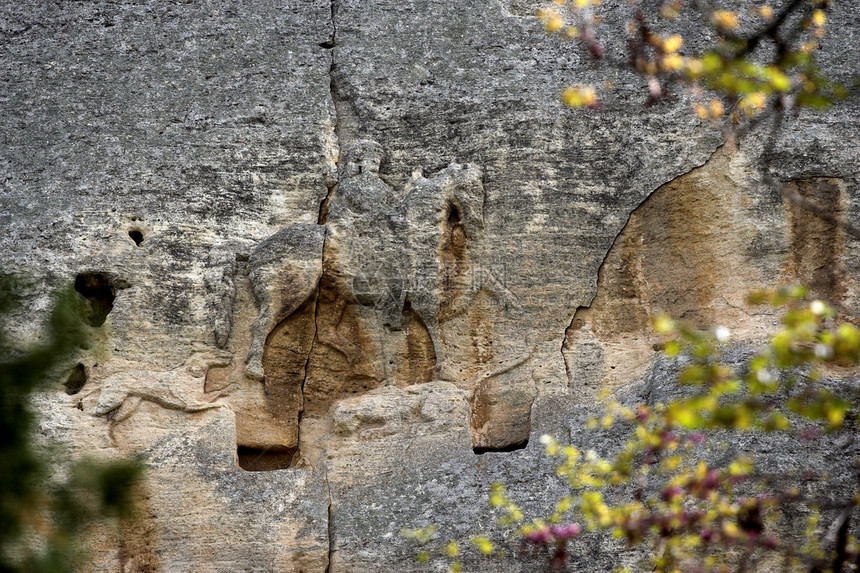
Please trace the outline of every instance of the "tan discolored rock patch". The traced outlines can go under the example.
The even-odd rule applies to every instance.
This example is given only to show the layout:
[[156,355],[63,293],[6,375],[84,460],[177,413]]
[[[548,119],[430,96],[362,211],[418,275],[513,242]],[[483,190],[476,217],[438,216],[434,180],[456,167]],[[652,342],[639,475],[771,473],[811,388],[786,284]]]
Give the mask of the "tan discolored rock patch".
[[[699,328],[729,325],[736,340],[761,337],[774,322],[769,310],[748,305],[744,298],[752,290],[793,283],[808,283],[818,295],[839,302],[843,281],[840,258],[843,231],[802,205],[787,199],[763,199],[741,153],[726,146],[717,151],[706,164],[657,189],[634,212],[610,249],[598,273],[597,293],[589,306],[578,308],[566,333],[563,348],[570,386],[580,388],[620,385],[643,374],[661,343],[651,330],[650,321],[661,312],[686,321]],[[838,217],[840,212],[839,182],[828,179],[788,181],[788,192],[820,205],[821,209]]]

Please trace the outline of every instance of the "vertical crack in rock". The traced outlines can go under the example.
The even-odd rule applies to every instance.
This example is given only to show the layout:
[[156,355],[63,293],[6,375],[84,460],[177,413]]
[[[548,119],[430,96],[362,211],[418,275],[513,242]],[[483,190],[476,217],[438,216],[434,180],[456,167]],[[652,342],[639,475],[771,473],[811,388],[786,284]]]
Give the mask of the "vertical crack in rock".
[[332,557],[334,549],[333,523],[332,514],[333,505],[331,491],[331,487],[326,474],[325,481],[328,491],[327,523],[328,555],[327,563],[325,573],[332,573]]
[[337,38],[337,27],[336,18],[337,4],[337,0],[331,0],[330,7],[330,19],[332,31],[330,38],[330,47],[333,48],[335,47]]
[[317,223],[320,225],[326,224],[328,217],[328,209],[331,198],[336,190],[337,186],[337,183],[333,183],[328,186],[328,191],[326,197],[322,201],[320,205],[320,209]]
[[[337,0],[331,0],[330,11],[331,36],[328,47],[329,53],[329,90],[331,110],[331,129],[329,147],[329,159],[331,163],[331,175],[327,183],[328,193],[321,203],[317,223],[324,226],[328,219],[329,204],[338,187],[340,155],[340,124],[337,106],[335,78],[335,48],[337,41],[337,24],[336,20]],[[319,305],[322,288],[322,274],[317,286],[313,320],[314,324],[314,333],[308,354],[301,388],[302,402],[302,410],[299,414],[299,440],[301,435],[301,419],[304,412],[305,396],[305,386],[307,382],[310,363],[317,341],[319,330]],[[328,547],[325,573],[332,573],[332,559],[334,547],[331,486],[326,472],[324,479],[328,494],[327,519],[327,537]],[[322,262],[324,268],[326,250],[328,239],[327,228],[323,234]],[[300,441],[296,444],[301,447]]]
[[237,445],[255,449],[288,451],[298,449],[298,420],[304,405],[304,397],[301,391],[310,350],[315,333],[312,324],[321,273],[325,229],[315,224],[296,224],[281,230],[257,245],[249,255],[248,274],[259,311],[253,325],[244,374],[263,385],[262,395],[254,395],[250,400],[264,400],[266,413],[260,416],[249,415],[240,437],[237,429]]
[[340,140],[340,128],[338,116],[334,70],[335,66],[335,55],[334,50],[336,46],[337,34],[336,13],[337,9],[336,0],[331,0],[331,13],[330,17],[331,33],[329,40],[319,45],[328,51],[329,59],[329,68],[328,72],[330,97],[330,131],[327,135],[328,142],[327,151],[327,156],[330,171],[326,180],[328,191],[321,203],[317,223],[321,225],[326,224],[328,217],[328,207],[331,199],[337,187]]
[[[312,291],[301,306],[290,313],[266,336],[265,349],[270,352],[273,371],[284,371],[283,364],[277,364],[292,353],[292,373],[299,375],[293,378],[294,405],[298,407],[293,411],[295,428],[295,451],[298,455],[291,460],[291,467],[307,462],[302,453],[302,421],[308,410],[308,386],[314,353],[318,352],[320,343],[320,299],[323,293],[321,269]],[[337,30],[335,21],[336,3],[332,0],[330,6],[330,33],[328,39],[318,44],[327,51],[330,100],[327,105],[328,117],[323,133],[323,159],[322,164],[323,178],[328,191],[318,206],[317,231],[322,233],[322,244],[318,253],[320,269],[325,266],[328,235],[326,225],[328,218],[329,204],[338,186],[340,153],[339,126],[335,92],[334,57]],[[291,337],[302,331],[307,334],[299,335],[310,339],[306,347],[303,343],[299,352],[289,350]],[[268,380],[262,375],[265,368],[257,368],[255,362],[249,373],[262,379],[268,394]],[[293,285],[287,280],[281,288],[294,289]],[[256,347],[251,352],[256,356],[262,354]],[[289,330],[292,334],[280,335],[284,329]],[[301,324],[291,324],[299,320]],[[264,293],[260,300],[266,299]],[[276,411],[275,416],[282,414]]]
[[[319,327],[318,322],[319,310],[319,306],[322,278],[321,276],[316,288],[312,325],[314,329],[304,366],[302,381],[300,389],[301,405],[298,413],[297,426],[297,435],[296,440],[297,452],[301,455],[302,448],[301,439],[301,424],[305,408],[305,388],[307,383],[310,363],[318,337]],[[327,237],[327,232],[323,237],[323,246],[321,255],[324,262]]]

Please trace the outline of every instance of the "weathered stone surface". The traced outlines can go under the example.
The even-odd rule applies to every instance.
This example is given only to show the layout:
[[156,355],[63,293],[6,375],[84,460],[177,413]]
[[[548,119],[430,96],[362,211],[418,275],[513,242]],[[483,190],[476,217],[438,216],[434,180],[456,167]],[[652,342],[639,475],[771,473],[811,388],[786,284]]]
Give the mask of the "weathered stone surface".
[[[167,431],[146,446],[143,454],[149,468],[149,482],[154,484],[147,488],[148,519],[154,522],[153,545],[149,550],[157,556],[160,570],[169,571],[324,571],[328,564],[328,491],[321,475],[299,470],[282,470],[274,472],[247,472],[237,467],[235,459],[235,428],[230,410],[220,409],[217,414],[194,420],[183,433]],[[134,434],[151,434],[145,429],[165,422],[162,411],[150,409],[135,422],[145,426],[125,429],[128,441],[136,440]],[[131,560],[140,559],[140,555],[132,555]]]
[[295,225],[278,232],[256,246],[250,254],[248,270],[259,310],[259,314],[254,324],[251,346],[246,360],[247,364],[246,371],[252,378],[263,379],[262,360],[265,341],[276,325],[291,315],[313,295],[322,274],[322,258],[325,230],[316,225]]
[[762,191],[762,185],[747,168],[748,160],[740,153],[723,146],[702,166],[657,189],[634,211],[605,258],[599,272],[597,293],[589,305],[580,306],[567,330],[563,351],[567,361],[569,383],[575,388],[625,385],[643,372],[657,355],[659,337],[652,332],[651,320],[661,312],[689,321],[701,328],[731,323],[736,337],[761,337],[771,326],[773,315],[766,309],[749,307],[744,300],[749,292],[764,285],[800,279],[789,272],[789,237],[771,230],[785,226],[782,201]]
[[[59,373],[56,391],[37,397],[44,438],[66,442],[75,454],[142,455],[149,465],[141,521],[122,537],[98,537],[93,571],[260,571],[345,572],[421,570],[399,529],[437,522],[442,538],[465,537],[493,522],[482,501],[489,481],[504,481],[523,508],[541,512],[561,489],[535,438],[546,431],[602,452],[618,446],[622,434],[589,432],[584,422],[601,408],[594,396],[607,385],[625,400],[655,402],[672,395],[676,364],[656,359],[647,319],[662,310],[708,325],[718,320],[744,342],[762,338],[776,317],[747,308],[742,297],[752,287],[802,280],[860,317],[858,241],[789,198],[797,196],[851,222],[860,214],[859,104],[855,95],[823,114],[801,113],[771,139],[767,124],[732,143],[692,114],[685,96],[645,108],[640,78],[611,71],[617,91],[601,112],[564,109],[558,97],[563,85],[607,80],[581,53],[543,34],[532,0],[349,0],[293,2],[39,2],[27,0],[0,5],[0,132],[6,147],[0,166],[0,258],[4,271],[23,271],[34,279],[12,328],[22,340],[36,340],[55,286],[77,283],[94,340]],[[825,447],[750,438],[736,447],[763,453],[777,474],[800,456],[813,467],[843,467],[855,445],[846,433]],[[858,15],[846,2],[833,6],[822,58],[828,72],[843,79],[857,75]],[[610,540],[585,535],[575,543],[575,572],[608,570],[637,558]],[[532,571],[535,567],[518,561],[468,563],[476,571]],[[599,9],[608,24],[622,30],[627,8],[606,1]],[[782,183],[785,195],[766,185],[769,177]]]
[[402,389],[387,387],[371,391],[359,397],[343,399],[332,406],[331,413],[334,425],[334,431],[337,435],[362,441],[380,439],[397,434],[402,439],[410,436],[461,430],[468,422],[465,392],[446,382],[437,381]]

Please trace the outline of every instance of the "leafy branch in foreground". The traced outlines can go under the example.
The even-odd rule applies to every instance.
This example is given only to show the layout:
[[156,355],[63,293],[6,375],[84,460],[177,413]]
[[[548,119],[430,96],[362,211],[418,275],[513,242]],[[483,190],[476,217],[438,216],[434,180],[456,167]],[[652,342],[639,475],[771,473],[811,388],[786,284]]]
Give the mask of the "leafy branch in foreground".
[[77,294],[70,288],[59,293],[45,331],[45,342],[35,348],[20,348],[10,339],[4,327],[15,307],[16,298],[22,287],[20,281],[8,276],[0,276],[0,427],[0,458],[4,467],[0,473],[0,572],[52,573],[76,570],[86,555],[80,539],[89,526],[107,519],[123,519],[131,517],[134,487],[142,472],[142,464],[131,460],[104,462],[83,459],[69,467],[57,458],[55,449],[34,446],[35,416],[30,401],[32,393],[49,387],[56,369],[88,338],[82,319],[82,307]]
[[[665,0],[661,3],[632,0],[617,2],[598,0],[555,0],[537,14],[548,32],[571,42],[572,49],[584,52],[598,70],[630,72],[643,79],[647,89],[646,107],[670,98],[679,91],[689,94],[696,115],[721,129],[728,142],[736,141],[741,134],[771,120],[771,134],[764,144],[760,169],[765,184],[780,193],[785,199],[838,226],[856,238],[860,238],[860,228],[787,187],[769,173],[775,137],[782,127],[784,119],[805,109],[821,111],[860,88],[860,79],[855,79],[850,89],[828,77],[817,64],[820,44],[828,34],[830,0],[776,0],[764,3],[744,3],[745,11],[738,4],[717,0]],[[610,72],[602,85],[586,84],[566,87],[560,96],[569,107],[598,110],[611,103],[617,87]],[[626,32],[603,22],[608,13],[626,15]]]
[[[783,307],[782,327],[766,347],[736,368],[720,361],[729,332],[722,328],[703,333],[662,315],[653,322],[656,329],[669,337],[664,351],[677,360],[682,395],[665,403],[630,407],[611,401],[603,418],[590,420],[592,430],[619,425],[628,439],[617,453],[606,457],[542,436],[547,455],[558,460],[557,475],[566,482],[568,493],[559,499],[552,514],[528,520],[499,483],[491,486],[490,505],[502,512],[498,525],[516,533],[523,546],[546,547],[549,554],[548,571],[561,571],[572,557],[569,542],[585,531],[604,532],[647,555],[637,570],[665,572],[742,572],[766,568],[783,571],[839,572],[849,564],[860,568],[860,543],[850,532],[850,519],[859,500],[856,477],[852,476],[853,493],[834,501],[837,490],[832,480],[844,478],[803,472],[794,482],[789,475],[775,476],[757,467],[755,455],[715,456],[711,441],[749,434],[785,434],[801,440],[826,440],[854,422],[857,403],[856,388],[845,392],[825,383],[821,370],[857,365],[860,360],[860,332],[854,325],[837,320],[835,311],[820,299],[805,304],[806,288],[754,293],[749,302]],[[461,570],[460,555],[446,552],[453,572]],[[822,535],[824,509],[838,512]],[[809,482],[822,484],[827,499],[812,494]],[[422,543],[433,540],[434,531],[418,530]],[[495,549],[486,537],[481,553],[492,554]],[[787,524],[786,515],[805,517]]]
[[[667,97],[673,86],[686,86],[696,98],[695,111],[700,118],[737,123],[766,111],[793,110],[805,107],[819,109],[846,95],[845,89],[827,79],[820,71],[815,57],[820,41],[826,34],[828,0],[776,0],[776,8],[767,4],[751,6],[746,13],[718,8],[705,0],[690,2],[667,0],[657,9],[644,7],[640,0],[628,0],[627,35],[623,43],[615,32],[604,30],[602,14],[596,13],[603,0],[555,0],[551,6],[537,12],[548,32],[560,35],[580,46],[596,64],[631,71],[646,78],[649,105]],[[603,102],[595,85],[567,87],[561,98],[570,106],[599,108]],[[713,33],[714,40],[690,42],[679,32],[671,32],[672,26],[682,29]],[[611,92],[611,85],[604,85],[606,96]],[[626,60],[618,60],[618,54],[626,54]],[[612,6],[612,10],[622,10],[625,6]]]

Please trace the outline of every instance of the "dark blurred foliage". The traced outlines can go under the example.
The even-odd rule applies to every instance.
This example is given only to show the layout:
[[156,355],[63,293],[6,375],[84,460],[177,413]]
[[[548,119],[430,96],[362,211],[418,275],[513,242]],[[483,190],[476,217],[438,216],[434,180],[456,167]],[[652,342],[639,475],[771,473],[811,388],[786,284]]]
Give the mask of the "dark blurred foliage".
[[87,342],[88,332],[84,322],[84,308],[78,294],[70,287],[57,293],[53,310],[45,327],[43,340],[38,346],[25,348],[9,337],[6,326],[18,307],[18,300],[26,285],[20,278],[0,274],[0,572],[53,573],[76,570],[86,558],[86,535],[94,524],[114,524],[132,517],[135,487],[142,474],[143,464],[134,460],[105,461],[81,460],[73,463],[64,461],[61,448],[51,445],[39,446],[35,437],[37,418],[31,403],[31,393],[60,385],[56,374],[75,351]]

